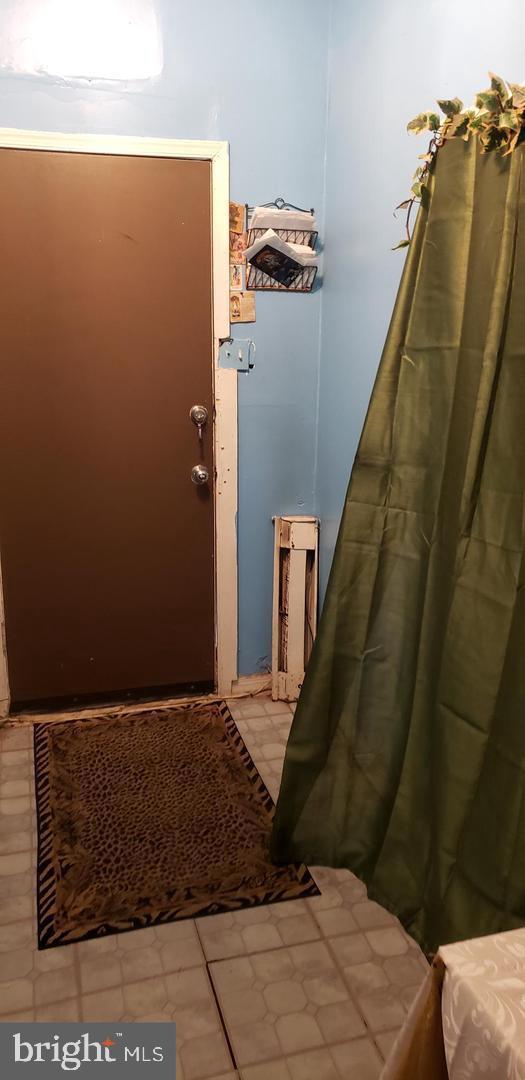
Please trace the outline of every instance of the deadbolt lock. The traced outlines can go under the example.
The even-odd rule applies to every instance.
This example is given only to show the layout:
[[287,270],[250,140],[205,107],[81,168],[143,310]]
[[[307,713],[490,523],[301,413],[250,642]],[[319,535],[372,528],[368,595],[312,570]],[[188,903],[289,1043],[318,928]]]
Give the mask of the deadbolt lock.
[[198,429],[199,440],[202,440],[202,432],[208,418],[208,410],[205,405],[195,404],[190,410],[190,418],[197,427]]
[[206,466],[201,464],[198,464],[193,467],[191,471],[191,481],[198,486],[206,484],[209,479],[209,472]]

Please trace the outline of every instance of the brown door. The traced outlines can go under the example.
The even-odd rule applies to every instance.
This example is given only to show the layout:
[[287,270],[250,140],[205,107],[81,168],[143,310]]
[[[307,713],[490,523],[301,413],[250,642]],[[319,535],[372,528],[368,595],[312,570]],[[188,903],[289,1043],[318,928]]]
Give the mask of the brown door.
[[[0,149],[0,540],[11,695],[14,701],[101,695],[135,689],[212,687],[214,677],[214,547],[212,428],[211,172],[209,162],[145,157]],[[193,404],[206,405],[210,417],[201,442],[188,414]],[[199,488],[191,482],[191,467],[201,461],[209,470],[210,482]]]

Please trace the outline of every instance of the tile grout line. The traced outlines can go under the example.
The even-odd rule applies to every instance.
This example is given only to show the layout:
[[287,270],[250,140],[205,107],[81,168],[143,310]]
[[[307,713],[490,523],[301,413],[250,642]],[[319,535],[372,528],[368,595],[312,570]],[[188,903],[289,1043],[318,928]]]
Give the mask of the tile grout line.
[[214,998],[222,1030],[235,1071],[238,1071],[238,1068],[232,1044],[226,1027],[226,1023],[222,1011],[219,998],[213,981],[209,967],[211,962],[207,959],[203,940],[202,940],[197,921],[195,918],[194,925],[198,940],[202,951],[207,978]]
[[237,1073],[239,1069],[234,1052],[232,1043],[230,1039],[226,1024],[225,1018],[223,1015],[218,995],[216,991],[209,967],[209,963],[207,960],[205,966],[207,976],[216,1005],[221,1025],[230,1056],[234,1068]]

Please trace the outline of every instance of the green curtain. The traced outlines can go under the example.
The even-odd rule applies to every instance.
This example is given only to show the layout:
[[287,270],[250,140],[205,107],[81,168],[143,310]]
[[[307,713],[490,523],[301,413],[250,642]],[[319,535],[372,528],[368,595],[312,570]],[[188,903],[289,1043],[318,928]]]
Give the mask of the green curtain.
[[272,842],[275,862],[294,860],[351,869],[369,885],[369,895],[395,913],[428,953],[446,942],[512,928],[525,923],[525,307],[525,225],[522,145],[511,155],[481,154],[473,137],[469,143],[452,139],[438,151],[429,183],[428,206],[420,209],[347,495],[320,628],[288,744]]

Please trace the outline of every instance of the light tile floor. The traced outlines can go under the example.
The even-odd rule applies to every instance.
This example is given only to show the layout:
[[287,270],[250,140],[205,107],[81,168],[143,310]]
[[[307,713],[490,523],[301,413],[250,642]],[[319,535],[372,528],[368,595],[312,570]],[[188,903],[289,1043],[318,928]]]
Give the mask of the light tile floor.
[[[41,952],[36,949],[35,897],[36,817],[35,813],[31,729],[26,725],[0,729],[0,1020],[176,1020],[179,1080],[376,1080],[427,967],[424,957],[393,916],[367,898],[365,886],[346,870],[312,868],[321,892],[319,897],[176,923]],[[274,799],[277,795],[285,747],[292,719],[291,707],[259,697],[228,703],[249,750]]]

